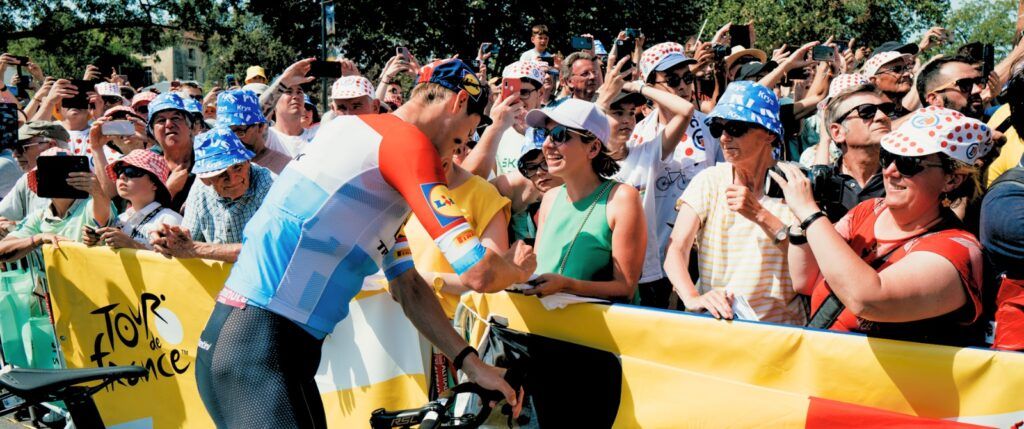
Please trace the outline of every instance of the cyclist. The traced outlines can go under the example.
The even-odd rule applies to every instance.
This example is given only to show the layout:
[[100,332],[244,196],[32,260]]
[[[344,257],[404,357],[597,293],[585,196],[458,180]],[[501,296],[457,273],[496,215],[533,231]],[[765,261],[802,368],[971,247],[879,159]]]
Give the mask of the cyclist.
[[391,114],[340,117],[323,126],[315,139],[283,170],[258,211],[245,228],[242,249],[200,340],[197,358],[197,381],[201,397],[218,427],[326,427],[323,406],[314,379],[319,363],[323,338],[348,314],[348,302],[360,291],[364,278],[383,268],[392,293],[414,325],[474,381],[487,389],[498,390],[514,406],[517,397],[498,369],[485,364],[448,323],[431,289],[415,270],[405,238],[397,234],[412,210],[468,288],[482,292],[493,292],[526,281],[537,265],[531,248],[519,242],[503,255],[485,249],[451,198],[440,162],[482,122],[490,121],[483,114],[489,91],[460,59],[439,60],[423,68],[409,101]]

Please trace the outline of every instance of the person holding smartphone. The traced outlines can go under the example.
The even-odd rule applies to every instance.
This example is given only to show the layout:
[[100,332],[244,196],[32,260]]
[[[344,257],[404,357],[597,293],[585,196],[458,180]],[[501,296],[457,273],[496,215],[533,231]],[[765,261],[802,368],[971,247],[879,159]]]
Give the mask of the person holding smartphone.
[[117,213],[104,209],[110,199],[105,193],[94,194],[93,217],[98,225],[111,225],[99,229],[86,224],[83,233],[83,242],[90,246],[100,244],[116,248],[150,249],[149,234],[162,228],[162,225],[180,225],[183,216],[167,207],[170,202],[170,195],[165,184],[170,171],[166,162],[159,154],[143,149],[138,149],[107,166],[103,173],[108,180],[116,184],[117,195],[129,202],[129,206],[111,221],[111,216]]
[[491,113],[496,118],[501,118],[483,132],[477,145],[463,161],[462,166],[475,174],[485,178],[517,172],[516,165],[524,146],[538,138],[542,141],[544,137],[539,137],[526,125],[525,118],[526,112],[540,107],[541,101],[540,91],[545,75],[539,63],[532,60],[514,62],[505,67],[502,74],[502,98],[499,98]]
[[[94,208],[94,197],[106,198],[95,174],[91,172],[44,172],[50,175],[64,175],[71,187],[89,194],[88,198],[51,198],[47,206],[30,212],[17,228],[0,241],[0,261],[5,262],[22,258],[43,244],[52,244],[59,247],[59,241],[81,241],[87,224],[93,227],[106,226],[97,224],[93,218]],[[37,166],[27,173],[28,188],[34,193],[38,192],[39,167]],[[41,153],[38,157],[73,156],[67,149],[53,147]],[[105,208],[110,211],[117,210],[111,203],[107,202]]]

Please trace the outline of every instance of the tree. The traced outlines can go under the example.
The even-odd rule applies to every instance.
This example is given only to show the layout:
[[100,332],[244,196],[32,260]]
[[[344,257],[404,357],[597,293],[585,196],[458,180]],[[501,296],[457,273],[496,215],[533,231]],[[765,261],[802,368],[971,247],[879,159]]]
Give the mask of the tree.
[[715,5],[709,6],[708,27],[713,31],[728,22],[743,23],[754,20],[757,38],[756,45],[763,50],[769,50],[782,44],[797,45],[816,40],[822,41],[831,36],[844,40],[857,37],[858,45],[877,46],[888,40],[903,40],[907,37],[942,21],[944,11],[948,9],[949,0],[716,0],[710,0]]
[[1015,39],[1017,0],[968,0],[956,9],[949,12],[945,21],[945,27],[952,31],[955,42],[954,46],[950,46],[947,53],[953,53],[957,46],[972,42],[978,42],[994,44],[997,61],[1012,50]]

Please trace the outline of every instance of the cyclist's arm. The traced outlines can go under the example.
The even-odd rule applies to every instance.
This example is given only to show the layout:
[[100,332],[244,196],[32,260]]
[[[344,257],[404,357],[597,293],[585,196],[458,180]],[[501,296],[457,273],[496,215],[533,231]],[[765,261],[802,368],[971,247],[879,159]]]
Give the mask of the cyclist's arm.
[[[452,360],[469,344],[458,335],[445,315],[432,289],[415,270],[409,269],[390,280],[390,291],[402,308],[405,314],[417,329],[436,347]],[[484,388],[500,391],[509,403],[515,406],[516,396],[512,388],[504,381],[502,372],[496,368],[486,364],[475,355],[471,354],[464,360],[461,370],[467,374],[469,378]]]
[[[451,197],[436,150],[430,142],[424,138],[405,140],[386,140],[381,144],[380,169],[383,178],[402,195],[426,230],[431,236],[465,286],[477,292],[494,292],[503,290],[513,284],[525,282],[534,269],[529,262],[522,268],[509,261],[496,252],[485,248]],[[401,240],[394,247],[392,260],[386,263],[385,270],[391,278],[413,267],[411,256],[407,253],[408,244]],[[512,257],[516,251],[527,254],[526,260],[534,262],[529,249],[521,249],[517,246],[504,254]]]

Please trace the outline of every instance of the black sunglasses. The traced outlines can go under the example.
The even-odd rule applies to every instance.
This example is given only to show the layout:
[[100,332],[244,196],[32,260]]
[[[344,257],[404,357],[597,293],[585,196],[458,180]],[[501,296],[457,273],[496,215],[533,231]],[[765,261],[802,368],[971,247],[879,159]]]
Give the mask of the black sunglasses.
[[895,103],[889,102],[877,104],[864,104],[856,106],[845,113],[836,118],[835,123],[841,123],[853,113],[856,112],[857,116],[858,117],[863,120],[872,120],[880,109],[886,116],[891,118],[895,111]]
[[571,139],[570,132],[580,136],[582,141],[586,142],[591,141],[597,137],[588,131],[584,131],[573,129],[562,125],[558,125],[546,132],[546,136],[550,137],[553,142],[561,144],[567,142]]
[[738,121],[713,121],[709,126],[710,135],[717,139],[721,138],[723,132],[735,138],[740,138],[752,129],[759,126],[753,123]]
[[[961,92],[967,94],[972,93],[975,85],[976,85],[984,89],[988,84],[987,78],[983,76],[978,76],[978,77],[958,79],[951,85],[956,87]],[[945,85],[948,90],[951,86]]]
[[884,149],[880,150],[880,165],[883,170],[894,163],[898,172],[905,177],[911,177],[921,172],[930,167],[937,167],[945,169],[947,167],[942,163],[925,163],[923,157],[913,157],[894,154]]
[[140,178],[145,176],[149,173],[147,171],[137,167],[131,166],[122,166],[114,169],[116,177],[120,177],[122,174],[129,178]]
[[545,171],[545,172],[549,171],[548,166],[545,160],[537,161],[539,162],[527,162],[521,159],[517,163],[517,167],[520,173],[525,177],[529,179],[533,177],[541,170]]
[[685,73],[681,76],[674,73],[667,73],[665,80],[655,83],[664,83],[673,88],[678,87],[681,82],[688,84],[692,84],[696,78],[694,74],[690,73]]
[[899,66],[895,66],[887,69],[883,69],[879,70],[879,73],[891,73],[897,75],[901,75],[913,69],[910,65],[901,65]]

